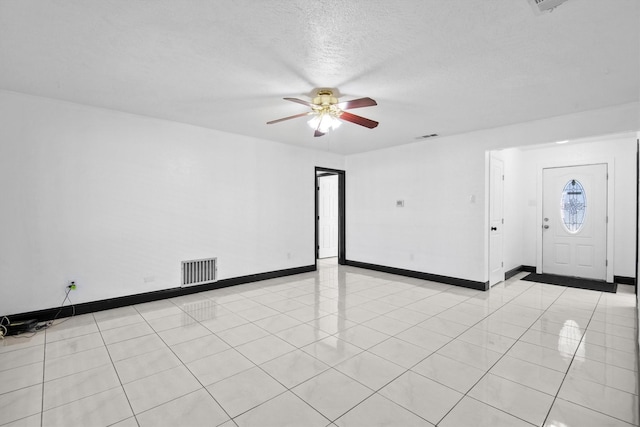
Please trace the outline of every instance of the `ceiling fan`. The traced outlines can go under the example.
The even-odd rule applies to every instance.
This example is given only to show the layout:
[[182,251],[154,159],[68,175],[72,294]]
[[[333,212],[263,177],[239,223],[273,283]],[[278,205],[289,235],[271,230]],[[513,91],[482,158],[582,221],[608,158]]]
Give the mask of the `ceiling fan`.
[[295,98],[284,98],[285,100],[305,105],[311,108],[311,111],[306,112],[283,118],[267,122],[267,124],[273,124],[300,117],[309,116],[313,116],[308,123],[311,128],[314,129],[314,137],[319,137],[324,135],[330,130],[335,129],[340,126],[342,120],[357,124],[372,129],[378,126],[378,122],[350,113],[344,110],[378,105],[376,101],[368,97],[342,102],[338,102],[338,98],[334,97],[333,92],[328,89],[322,89],[317,92],[317,96],[310,102]]

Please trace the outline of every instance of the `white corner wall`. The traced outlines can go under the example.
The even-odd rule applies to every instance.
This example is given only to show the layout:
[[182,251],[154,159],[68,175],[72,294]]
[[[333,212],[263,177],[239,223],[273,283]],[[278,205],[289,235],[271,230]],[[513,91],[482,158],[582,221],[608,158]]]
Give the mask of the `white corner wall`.
[[[350,155],[346,157],[347,179],[346,207],[347,211],[347,260],[362,262],[482,282],[488,281],[487,171],[486,166],[487,151],[532,145],[567,139],[573,139],[640,130],[638,102],[613,107],[447,137],[442,137],[382,150]],[[514,240],[505,241],[505,270],[532,262],[522,246],[526,244],[525,231],[518,231],[519,223],[517,217],[528,210],[526,198],[522,207],[505,206],[505,221]],[[621,255],[618,275],[629,275],[630,266],[626,255]],[[505,159],[505,174],[515,172],[514,164]],[[504,183],[512,194],[518,183]],[[516,203],[517,196],[505,196],[507,203]],[[396,200],[405,200],[404,208],[396,208]],[[511,151],[510,155],[517,159],[520,155]]]
[[314,166],[344,169],[344,157],[177,123],[13,93],[0,91],[0,191],[2,202],[0,213],[0,316],[55,307],[62,302],[66,285],[73,279],[79,287],[72,295],[74,304],[165,289],[179,286],[180,261],[208,257],[218,257],[220,279],[310,265],[314,264]]

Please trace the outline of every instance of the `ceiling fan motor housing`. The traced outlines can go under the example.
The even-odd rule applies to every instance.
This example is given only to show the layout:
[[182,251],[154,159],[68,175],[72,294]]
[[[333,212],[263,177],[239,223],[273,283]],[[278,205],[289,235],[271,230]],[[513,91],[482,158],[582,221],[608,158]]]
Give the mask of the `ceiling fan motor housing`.
[[339,117],[342,112],[337,106],[338,102],[337,98],[333,96],[333,92],[330,90],[319,90],[316,97],[313,98],[312,103],[313,104],[312,108],[316,113],[325,114],[330,114],[335,117]]
[[338,103],[338,99],[333,96],[333,92],[330,90],[319,90],[316,97],[313,99],[312,103],[316,105],[328,106]]

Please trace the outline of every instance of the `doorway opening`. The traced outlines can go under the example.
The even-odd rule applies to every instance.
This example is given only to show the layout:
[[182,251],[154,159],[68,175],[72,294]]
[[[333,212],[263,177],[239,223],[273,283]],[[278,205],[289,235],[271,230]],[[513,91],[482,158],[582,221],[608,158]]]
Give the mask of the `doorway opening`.
[[315,200],[315,243],[314,248],[316,269],[318,260],[330,257],[337,257],[338,264],[342,265],[346,264],[345,223],[345,171],[320,167],[315,167],[315,180],[314,184]]
[[607,259],[608,195],[608,164],[592,164],[576,166],[545,168],[542,172],[543,189],[542,200],[542,273],[606,281],[608,263]]

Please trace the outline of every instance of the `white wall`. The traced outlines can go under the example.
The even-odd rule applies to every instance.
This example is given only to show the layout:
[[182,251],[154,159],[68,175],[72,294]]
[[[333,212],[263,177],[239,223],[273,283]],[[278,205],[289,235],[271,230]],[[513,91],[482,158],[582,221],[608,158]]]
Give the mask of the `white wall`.
[[[448,144],[441,141],[431,143],[411,144],[347,157],[346,226],[347,259],[357,261],[473,280],[481,280],[484,276],[484,257],[483,242],[485,218],[484,181],[485,161],[483,149],[458,143]],[[404,208],[396,207],[396,200],[404,200]]]
[[8,92],[0,92],[0,198],[0,315],[57,307],[64,297],[65,286],[74,279],[79,287],[72,295],[74,303],[79,303],[175,287],[179,285],[180,260],[218,256],[220,279],[314,264],[314,166],[344,169],[344,162],[341,156],[181,124]]
[[[488,229],[486,201],[487,189],[487,151],[621,132],[640,129],[638,118],[639,104],[633,103],[614,107],[448,137],[443,137],[382,150],[347,156],[346,232],[347,259],[357,261],[483,282],[488,281]],[[527,254],[521,253],[517,246],[524,244],[522,240],[506,242],[506,270],[531,261]],[[630,270],[627,257],[622,254],[616,275],[627,275]],[[526,206],[518,208],[506,207],[506,214],[513,219],[526,210]],[[405,208],[395,208],[397,199],[405,199]],[[518,221],[508,224],[509,218],[505,217],[506,226],[518,229]],[[513,172],[513,164],[505,163],[506,174]],[[518,231],[510,228],[508,232],[524,238]],[[517,158],[519,154],[509,153]]]

